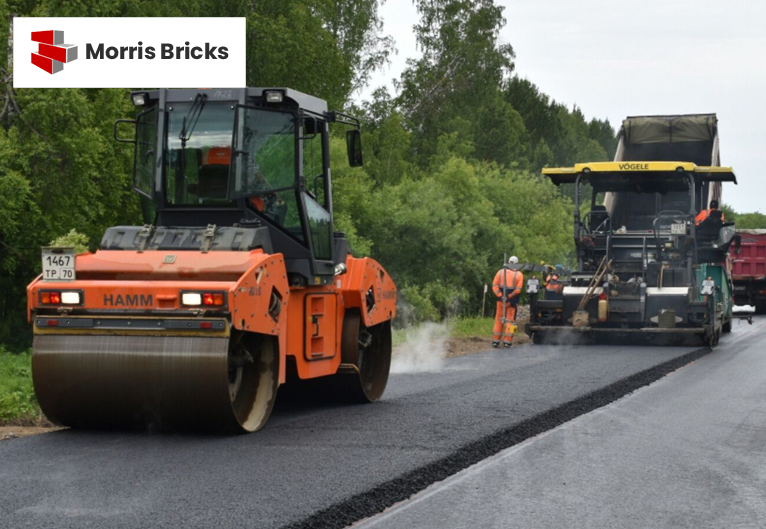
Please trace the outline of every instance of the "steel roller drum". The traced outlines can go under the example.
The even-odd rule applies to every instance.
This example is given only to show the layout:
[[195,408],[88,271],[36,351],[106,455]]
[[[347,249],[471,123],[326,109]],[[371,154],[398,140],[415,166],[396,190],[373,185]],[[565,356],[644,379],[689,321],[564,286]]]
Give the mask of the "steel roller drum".
[[[263,339],[256,344],[240,335],[210,337],[188,336],[82,334],[41,334],[34,337],[32,364],[34,386],[42,410],[53,423],[75,427],[102,427],[195,428],[233,431],[254,431],[263,426],[271,411],[278,386],[277,352],[273,340]],[[245,340],[255,354],[251,354],[244,347]]]

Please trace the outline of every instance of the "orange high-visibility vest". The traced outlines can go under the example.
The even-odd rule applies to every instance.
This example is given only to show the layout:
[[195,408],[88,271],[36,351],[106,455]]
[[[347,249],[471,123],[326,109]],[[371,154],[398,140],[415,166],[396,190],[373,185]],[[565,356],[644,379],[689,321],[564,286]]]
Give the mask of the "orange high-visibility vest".
[[554,292],[561,292],[563,289],[563,285],[558,281],[559,277],[557,274],[553,274],[548,277],[546,288],[546,290]]
[[[505,285],[506,291],[515,295],[516,296],[520,295],[523,284],[523,274],[518,271],[514,271],[504,268],[497,272],[493,281],[493,291],[497,297],[501,296],[503,293],[503,285]],[[505,278],[503,278],[503,274],[505,274]]]
[[[704,209],[699,212],[696,217],[695,222],[697,226],[709,217],[711,212],[717,210],[713,209]],[[721,219],[723,222],[724,220],[724,216],[722,212]]]

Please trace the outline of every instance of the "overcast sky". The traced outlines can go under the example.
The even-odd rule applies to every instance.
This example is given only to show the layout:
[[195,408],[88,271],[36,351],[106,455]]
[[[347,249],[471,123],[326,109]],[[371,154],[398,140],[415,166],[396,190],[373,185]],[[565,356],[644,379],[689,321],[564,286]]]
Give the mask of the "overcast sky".
[[[766,2],[759,0],[502,0],[507,24],[501,34],[502,42],[512,44],[516,53],[516,72],[539,86],[544,93],[569,106],[578,105],[587,117],[608,118],[616,128],[627,115],[691,113],[718,113],[722,165],[733,166],[740,185],[724,184],[723,199],[739,211],[766,211],[766,177],[759,168],[765,164],[766,111]],[[381,9],[385,22],[385,32],[395,38],[398,51],[389,68],[377,73],[365,95],[399,75],[405,66],[406,58],[418,57],[412,27],[418,16],[411,0],[388,0]]]

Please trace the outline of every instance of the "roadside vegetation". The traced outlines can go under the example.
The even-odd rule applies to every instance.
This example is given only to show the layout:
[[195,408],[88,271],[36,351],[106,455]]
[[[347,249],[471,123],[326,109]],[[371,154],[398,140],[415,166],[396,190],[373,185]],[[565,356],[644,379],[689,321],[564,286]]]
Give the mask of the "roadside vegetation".
[[34,392],[31,375],[31,356],[30,352],[16,353],[10,353],[0,344],[0,427],[6,424],[25,425],[37,425],[44,421],[39,408]]
[[456,338],[466,338],[483,337],[487,338],[491,336],[495,318],[475,316],[477,317],[468,317],[456,319],[453,325],[451,335]]
[[[474,338],[480,337],[487,338],[491,336],[494,323],[494,317],[487,317],[475,316],[473,317],[462,317],[452,318],[444,321],[444,325],[449,329],[449,336],[451,339]],[[393,346],[402,345],[406,340],[407,336],[411,329],[409,326],[404,328],[398,328],[393,330]]]
[[748,213],[737,212],[730,206],[726,204],[722,204],[721,208],[725,216],[725,221],[736,221],[736,229],[766,229],[766,214],[758,212]]

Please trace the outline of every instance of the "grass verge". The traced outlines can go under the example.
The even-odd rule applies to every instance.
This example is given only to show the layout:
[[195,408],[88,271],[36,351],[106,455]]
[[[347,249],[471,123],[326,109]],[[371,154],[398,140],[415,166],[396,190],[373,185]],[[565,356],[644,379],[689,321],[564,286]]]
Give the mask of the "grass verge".
[[451,337],[456,338],[487,338],[491,337],[494,323],[494,318],[474,316],[476,317],[470,317],[458,318],[452,321]]
[[43,421],[42,416],[34,391],[31,372],[31,354],[27,352],[16,354],[10,353],[0,344],[0,425],[38,425]]
[[[454,339],[487,338],[491,337],[494,322],[494,318],[484,318],[476,316],[474,317],[462,317],[445,320],[444,324],[448,326],[450,330],[450,338]],[[399,346],[406,342],[407,338],[413,327],[401,329],[394,329],[392,335],[392,343],[394,347]]]

